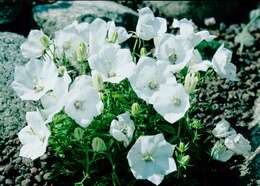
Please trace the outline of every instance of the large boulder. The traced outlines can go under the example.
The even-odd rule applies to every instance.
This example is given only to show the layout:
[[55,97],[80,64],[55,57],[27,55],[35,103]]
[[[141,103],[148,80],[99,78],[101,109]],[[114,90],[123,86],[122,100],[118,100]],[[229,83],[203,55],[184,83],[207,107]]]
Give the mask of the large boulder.
[[0,32],[0,133],[0,137],[13,135],[13,134],[18,132],[25,124],[25,115],[26,111],[30,111],[35,110],[34,104],[30,102],[25,102],[18,98],[15,93],[10,86],[13,80],[14,76],[14,71],[15,65],[21,65],[29,61],[21,56],[20,47],[21,43],[26,39],[24,37],[13,33],[5,32]]
[[252,8],[256,7],[256,1],[225,1],[221,2],[212,0],[207,1],[201,0],[199,1],[144,1],[144,6],[150,6],[154,11],[158,11],[159,14],[168,18],[187,18],[192,19],[198,24],[204,24],[204,18],[215,17],[216,21],[221,22],[225,22],[225,23],[229,22],[231,23],[235,21],[241,21],[248,17],[248,13]]
[[76,20],[80,22],[90,22],[94,19],[98,17],[102,18],[106,20],[114,20],[117,24],[125,27],[129,29],[134,29],[138,16],[136,12],[122,5],[109,1],[73,1],[69,2],[63,1],[59,1],[52,4],[38,5],[33,8],[33,15],[34,19],[38,25],[38,26],[42,28],[45,33],[52,35],[56,31],[71,23]]

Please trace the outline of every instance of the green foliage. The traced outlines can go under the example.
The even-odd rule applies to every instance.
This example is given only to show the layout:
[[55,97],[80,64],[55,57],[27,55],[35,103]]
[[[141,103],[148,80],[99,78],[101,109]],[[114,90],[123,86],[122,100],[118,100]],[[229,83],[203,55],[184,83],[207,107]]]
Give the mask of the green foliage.
[[116,86],[109,83],[104,83],[104,89],[102,92],[102,100],[104,104],[104,109],[102,114],[95,118],[87,128],[81,128],[63,112],[57,113],[50,125],[52,133],[49,143],[51,148],[55,153],[57,158],[53,172],[53,176],[57,178],[61,175],[66,176],[70,176],[73,181],[81,180],[74,185],[101,185],[102,181],[95,184],[96,180],[104,180],[104,183],[113,183],[113,185],[120,185],[120,183],[126,183],[133,179],[126,158],[128,148],[125,148],[122,143],[115,140],[109,133],[109,128],[112,120],[116,118],[118,115],[128,111],[131,115],[136,127],[132,143],[141,135],[152,135],[160,133],[164,133],[164,135],[169,142],[173,144],[179,144],[175,151],[177,166],[179,167],[178,172],[167,176],[168,180],[177,176],[180,177],[189,166],[192,159],[199,158],[200,152],[195,153],[195,158],[193,153],[200,147],[203,125],[199,120],[191,119],[192,113],[188,112],[185,117],[174,124],[170,124],[166,121],[154,110],[152,106],[139,99],[132,89],[128,81],[124,80]]

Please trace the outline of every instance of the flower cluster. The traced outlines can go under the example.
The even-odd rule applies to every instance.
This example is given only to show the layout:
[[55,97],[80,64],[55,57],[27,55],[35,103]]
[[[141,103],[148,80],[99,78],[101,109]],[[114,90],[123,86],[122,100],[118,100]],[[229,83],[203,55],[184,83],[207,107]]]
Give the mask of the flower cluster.
[[248,140],[244,138],[242,134],[238,133],[238,135],[235,130],[231,127],[229,122],[228,122],[224,119],[223,119],[218,123],[217,123],[215,128],[214,128],[212,132],[215,137],[221,139],[217,141],[212,149],[211,154],[211,156],[215,159],[219,161],[225,162],[229,160],[233,155],[242,155],[246,157],[250,154],[251,148],[251,146]]
[[[201,41],[212,41],[215,37],[207,31],[196,32],[196,27],[192,21],[186,19],[178,20],[174,19],[172,27],[179,30],[178,34],[167,33],[167,24],[166,19],[154,16],[153,12],[148,8],[139,9],[139,19],[136,27],[136,31],[129,34],[125,28],[118,26],[112,21],[107,22],[98,18],[90,23],[81,23],[75,22],[61,30],[56,32],[54,38],[50,38],[39,30],[31,30],[27,40],[21,46],[22,54],[31,60],[25,65],[15,67],[15,77],[12,86],[21,100],[29,100],[40,101],[42,107],[36,111],[27,113],[26,118],[28,125],[19,132],[19,138],[23,145],[20,155],[34,160],[43,154],[46,150],[50,133],[48,127],[56,113],[63,111],[80,126],[84,128],[88,127],[97,116],[101,115],[104,108],[102,100],[105,83],[111,83],[114,87],[126,78],[130,83],[131,87],[138,97],[151,105],[158,114],[168,122],[172,124],[183,118],[190,107],[190,94],[195,90],[198,80],[198,73],[212,68],[220,77],[232,80],[239,80],[236,76],[236,68],[231,62],[231,56],[232,52],[222,45],[218,48],[211,61],[203,59],[196,47]],[[175,146],[167,142],[163,134],[139,136],[130,149],[126,157],[133,175],[138,179],[146,179],[157,185],[161,183],[165,175],[178,170],[173,155]],[[139,104],[132,104],[133,113],[124,112],[119,115],[111,122],[109,133],[116,140],[123,143],[126,148],[132,143],[137,124],[131,119],[131,115],[138,112]],[[244,138],[240,135],[233,136],[234,130],[226,130],[226,126],[219,126],[213,134],[219,137],[227,137],[224,144],[232,150],[236,149],[237,145],[244,145]],[[141,50],[141,55],[137,54],[136,46],[149,40],[153,40],[154,50],[147,52],[144,44]],[[122,47],[129,38],[136,38],[136,43],[132,50]],[[187,68],[187,72],[184,83],[176,76]],[[100,146],[100,138],[95,138],[92,146],[99,150],[96,146]]]

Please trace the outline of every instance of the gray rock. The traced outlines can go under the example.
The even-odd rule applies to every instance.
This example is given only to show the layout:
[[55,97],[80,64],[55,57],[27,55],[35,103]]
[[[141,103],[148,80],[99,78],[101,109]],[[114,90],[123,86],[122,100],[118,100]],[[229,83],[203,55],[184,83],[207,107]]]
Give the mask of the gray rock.
[[25,124],[25,111],[35,110],[35,108],[31,102],[25,102],[21,101],[21,99],[17,97],[15,93],[10,86],[13,80],[14,73],[14,69],[15,65],[20,65],[25,64],[28,60],[22,57],[20,50],[20,44],[24,41],[24,37],[13,33],[4,32],[0,32],[0,109],[0,137],[13,135],[13,134],[18,132]]
[[48,172],[43,175],[43,179],[46,181],[46,180],[50,180],[51,178],[51,174],[52,173]]
[[135,25],[138,17],[136,12],[122,5],[118,4],[114,2],[106,1],[75,1],[69,2],[63,1],[59,1],[53,4],[38,5],[33,8],[33,15],[34,19],[38,25],[42,28],[45,33],[52,35],[56,31],[71,23],[76,20],[80,22],[90,22],[98,17],[102,18],[105,20],[113,20],[119,25],[125,26],[126,28],[131,29],[135,28]]
[[5,182],[6,185],[12,185],[14,183],[13,180],[9,179],[6,179]]
[[40,175],[36,175],[35,177],[34,175],[34,179],[39,183],[42,181],[42,177]]
[[234,1],[225,1],[225,3],[220,3],[217,1],[144,1],[144,6],[148,6],[152,8],[155,12],[156,9],[160,15],[170,18],[182,18],[186,17],[187,18],[192,19],[197,23],[203,24],[205,18],[215,17],[216,21],[232,22],[233,21],[242,20],[247,16],[249,12],[256,4],[256,2],[252,2],[244,1],[246,2]]
[[26,179],[21,182],[21,186],[29,186],[30,184],[30,179]]

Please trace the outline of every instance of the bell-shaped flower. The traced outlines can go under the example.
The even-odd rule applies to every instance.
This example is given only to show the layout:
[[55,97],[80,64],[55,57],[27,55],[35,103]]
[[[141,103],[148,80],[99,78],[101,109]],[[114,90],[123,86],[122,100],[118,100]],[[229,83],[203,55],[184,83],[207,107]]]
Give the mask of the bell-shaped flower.
[[158,135],[145,136],[141,136],[137,139],[135,143],[129,151],[127,157],[130,168],[133,174],[136,179],[146,179],[155,184],[155,185],[159,185],[162,181],[166,175],[177,170],[176,164],[173,158],[174,146],[167,142],[162,134],[156,134]]
[[95,55],[91,56],[89,59],[89,64],[92,70],[97,72],[101,75],[104,82],[118,83],[132,74],[135,67],[135,65],[132,61],[132,59],[131,54],[129,49],[120,49],[118,45],[109,45],[104,47],[103,47],[100,52]]
[[234,154],[234,152],[228,149],[227,148],[224,144],[224,141],[222,140],[220,140],[216,142],[213,147],[211,151],[211,155],[213,159],[223,162],[225,162],[229,160]]
[[47,36],[40,30],[31,30],[28,36],[28,39],[22,44],[20,48],[21,48],[22,55],[27,58],[37,58],[41,57],[44,53],[44,51],[48,48],[49,44],[49,40],[48,36]]
[[144,100],[149,103],[153,103],[152,96],[153,98],[154,93],[158,91],[161,85],[166,83],[170,83],[174,84],[177,83],[175,78],[167,69],[168,63],[160,62],[156,62],[156,60],[150,57],[141,57],[138,62],[135,71],[129,79],[131,86],[139,98],[143,99]]
[[185,40],[178,38],[175,36],[171,34],[163,34],[160,38],[158,44],[155,49],[155,55],[157,58],[157,60],[163,61],[168,63],[171,65],[169,70],[173,73],[179,72],[181,70],[187,65],[191,58],[193,53],[193,49],[186,49],[184,43],[185,45]]
[[249,155],[251,151],[251,146],[249,141],[243,137],[244,136],[240,134],[237,134],[229,136],[225,139],[225,144],[228,149],[232,151],[236,154],[245,156],[245,157]]
[[28,125],[23,128],[18,134],[19,139],[23,145],[20,150],[20,156],[32,159],[33,160],[43,155],[46,151],[46,150],[48,143],[48,139],[50,135],[50,132],[48,128],[45,124],[42,117],[39,112],[27,112],[26,115],[26,120]]
[[232,52],[228,49],[224,48],[224,44],[222,44],[217,50],[213,57],[212,62],[212,67],[221,78],[225,78],[230,80],[233,81],[237,81],[238,79],[236,75],[236,67],[235,65],[231,63]]
[[98,116],[102,112],[103,108],[103,104],[101,100],[100,96],[98,92],[93,86],[91,77],[86,75],[81,75],[76,78],[72,84],[69,91],[65,105],[65,112],[81,126],[86,127],[90,124],[94,117]]
[[69,84],[71,83],[71,79],[66,70],[63,73],[62,77],[59,77],[57,81],[56,82],[55,87],[50,91],[45,94],[40,100],[42,105],[44,109],[42,110],[41,111],[41,115],[42,114],[47,123],[52,121],[53,116],[62,110],[67,100]]
[[204,30],[199,32],[195,32],[196,26],[191,20],[187,20],[186,18],[180,20],[174,19],[172,25],[173,28],[179,28],[180,30],[180,35],[179,33],[178,37],[185,39],[185,47],[188,48],[193,48],[197,45],[202,41],[204,40],[209,41],[213,40],[216,36],[212,35],[209,34],[209,32]]
[[117,116],[117,119],[115,119],[111,122],[110,129],[110,134],[118,141],[123,142],[124,146],[127,147],[131,141],[134,133],[135,127],[134,122],[132,121],[128,112],[124,112],[126,113],[120,114],[121,115]]
[[23,100],[38,100],[50,90],[52,90],[58,77],[58,71],[56,65],[48,58],[44,58],[47,60],[41,61],[43,60],[32,59],[26,64],[23,66],[16,66],[14,76],[14,80],[11,85],[12,87],[16,92],[19,97]]
[[108,32],[107,36],[108,42],[114,43],[118,43],[118,44],[122,43],[128,39],[132,36],[132,34],[128,34],[126,29],[124,27],[118,26],[115,25],[114,21],[111,21],[107,23],[108,25]]
[[219,138],[223,138],[227,137],[231,135],[235,135],[236,133],[236,131],[231,127],[229,122],[224,119],[221,120],[221,121],[217,123],[215,128],[212,130],[212,134],[216,137]]
[[186,92],[182,84],[168,85],[170,84],[163,84],[165,85],[161,85],[160,90],[155,93],[153,106],[156,111],[167,121],[170,123],[174,123],[183,117],[190,106],[189,97],[189,96]]
[[138,10],[139,14],[139,17],[136,28],[136,33],[138,37],[144,40],[149,40],[167,31],[167,24],[166,19],[159,17],[155,17],[152,11],[147,7],[143,8]]
[[89,42],[89,56],[91,56],[97,54],[104,46],[108,44],[108,43],[106,40],[108,28],[107,27],[107,22],[99,18],[96,18],[93,22],[92,21],[90,25]]
[[195,73],[193,72],[203,71],[207,71],[210,66],[211,68],[211,62],[207,60],[202,60],[202,57],[197,49],[193,51],[193,54],[188,64],[189,70],[189,71]]

